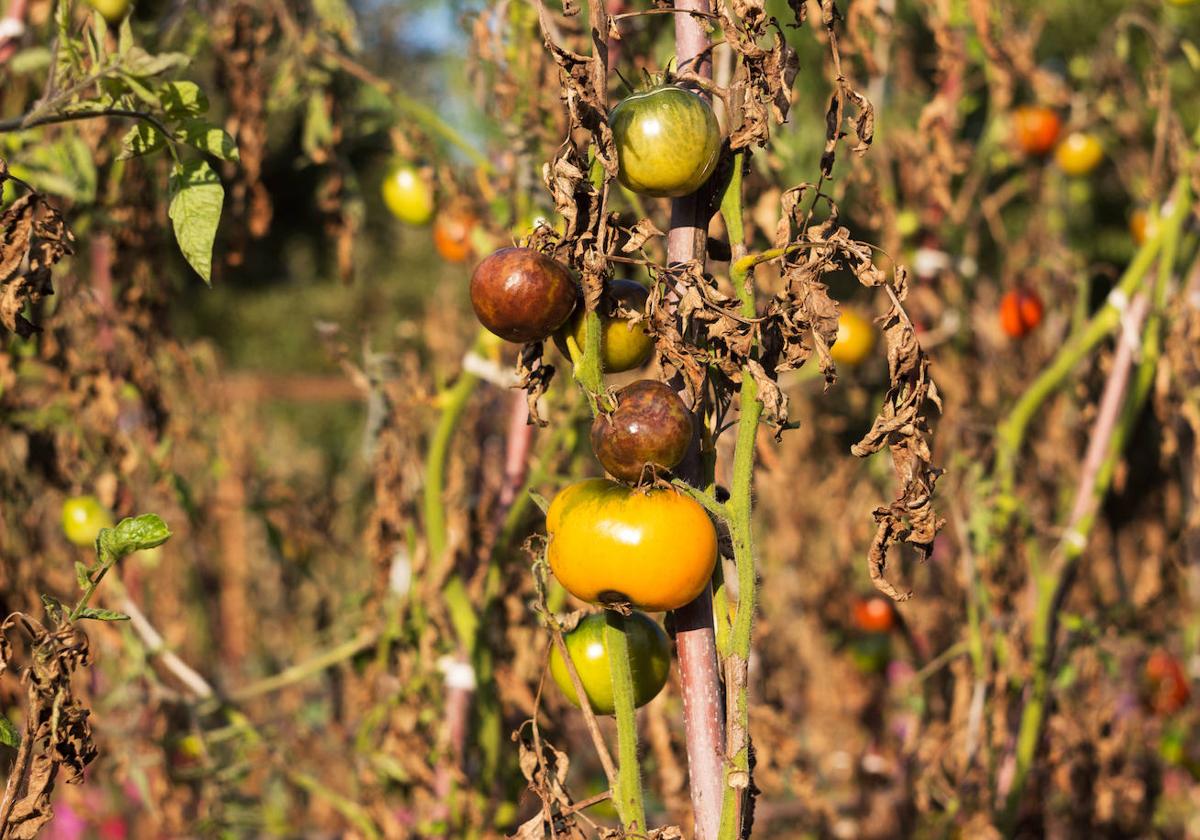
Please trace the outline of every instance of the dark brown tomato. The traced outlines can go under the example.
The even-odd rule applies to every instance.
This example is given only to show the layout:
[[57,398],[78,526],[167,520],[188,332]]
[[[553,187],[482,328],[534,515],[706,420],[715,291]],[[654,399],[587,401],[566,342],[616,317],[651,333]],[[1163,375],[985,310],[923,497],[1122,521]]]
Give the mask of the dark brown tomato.
[[482,325],[501,338],[516,343],[544,340],[563,324],[572,313],[577,299],[577,287],[566,268],[556,261],[530,248],[512,247],[496,251],[479,263],[471,277],[470,294],[474,310]]
[[617,408],[609,415],[597,415],[592,427],[591,442],[595,455],[607,471],[618,479],[632,483],[640,480],[647,465],[651,464],[670,469],[678,465],[685,455],[694,433],[692,415],[677,394],[665,384],[651,380],[641,380],[628,385],[617,393]]

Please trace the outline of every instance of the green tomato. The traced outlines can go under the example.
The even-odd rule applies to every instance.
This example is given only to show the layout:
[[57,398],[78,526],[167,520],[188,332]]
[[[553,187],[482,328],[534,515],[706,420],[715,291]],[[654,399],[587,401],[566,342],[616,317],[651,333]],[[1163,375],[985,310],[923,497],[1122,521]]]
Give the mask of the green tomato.
[[677,197],[693,193],[705,183],[716,167],[721,147],[720,128],[709,102],[693,92],[670,84],[628,97],[617,105],[609,115],[618,155],[618,177],[621,183],[635,193],[657,197]]
[[119,24],[128,13],[131,5],[130,0],[88,0],[89,4],[111,25]]
[[113,524],[111,513],[92,495],[83,495],[68,497],[62,506],[62,526],[68,540],[76,545],[89,547],[93,546],[101,528],[111,528]]
[[[598,714],[613,714],[616,708],[611,679],[608,652],[605,638],[606,618],[602,612],[587,616],[563,638],[593,711]],[[670,642],[664,630],[646,614],[634,610],[626,621],[630,660],[636,707],[641,707],[657,696],[666,682],[670,665]],[[568,700],[578,708],[580,704],[563,658],[556,645],[552,650],[550,664],[551,675]]]
[[393,215],[404,223],[416,226],[427,225],[434,217],[435,207],[433,191],[427,180],[417,168],[402,162],[395,162],[389,168],[382,184],[382,194],[385,204]]

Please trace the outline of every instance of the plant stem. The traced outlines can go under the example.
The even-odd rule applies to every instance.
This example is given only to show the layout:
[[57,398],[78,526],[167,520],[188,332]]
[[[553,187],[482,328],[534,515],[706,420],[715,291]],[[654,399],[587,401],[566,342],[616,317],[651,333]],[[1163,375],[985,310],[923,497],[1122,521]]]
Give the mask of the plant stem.
[[627,617],[614,610],[606,610],[605,644],[609,660],[613,691],[618,741],[618,763],[616,788],[613,798],[624,830],[632,834],[644,833],[647,828],[640,772],[634,692],[627,635]]
[[[719,834],[720,840],[736,840],[741,834],[745,809],[745,793],[750,787],[750,757],[748,671],[756,598],[756,582],[752,521],[752,495],[756,439],[763,408],[756,383],[748,366],[743,369],[739,401],[739,415],[729,502],[729,522],[738,582],[737,603],[726,662],[727,686],[730,708],[727,725],[726,768]],[[734,173],[723,197],[721,208],[731,242],[739,243],[739,256],[731,271],[731,281],[741,301],[741,314],[748,318],[756,317],[756,302],[751,273],[754,262],[744,258],[742,218],[742,154],[734,156]]]

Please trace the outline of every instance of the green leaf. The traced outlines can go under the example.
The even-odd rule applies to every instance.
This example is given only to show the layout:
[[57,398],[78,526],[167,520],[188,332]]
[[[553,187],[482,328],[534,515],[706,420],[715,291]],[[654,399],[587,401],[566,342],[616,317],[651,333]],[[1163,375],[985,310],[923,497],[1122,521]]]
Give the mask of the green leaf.
[[4,715],[0,713],[0,743],[13,748],[19,748],[21,739],[20,732],[14,724]]
[[302,147],[310,157],[314,157],[318,151],[332,144],[333,136],[333,128],[329,117],[324,92],[314,92],[308,99],[302,134]]
[[549,503],[545,497],[530,489],[529,495],[532,500],[539,509],[545,514],[548,513]]
[[78,619],[90,619],[104,621],[123,621],[131,619],[127,614],[105,609],[90,607],[86,607],[78,613]]
[[185,68],[190,62],[189,57],[182,53],[165,53],[154,55],[148,53],[140,47],[133,46],[124,54],[120,69],[125,73],[144,78],[157,75],[172,69]]
[[38,46],[28,48],[13,55],[8,64],[9,70],[15,75],[23,75],[42,71],[49,67],[52,56],[49,48]]
[[144,122],[137,122],[126,134],[122,141],[123,149],[118,159],[126,159],[156,151],[164,147],[166,143],[166,137],[154,125]]
[[182,80],[166,82],[159,87],[159,95],[164,111],[169,115],[178,117],[195,116],[206,113],[209,107],[209,101],[207,97],[197,84],[190,81]]
[[91,584],[89,568],[81,562],[77,561],[74,563],[77,578],[77,582],[81,589],[86,590]]
[[115,559],[119,559],[133,552],[153,548],[163,544],[170,538],[171,533],[165,522],[156,514],[145,514],[123,519],[113,529],[102,529],[99,539],[102,551]]
[[207,284],[211,286],[212,251],[223,204],[224,190],[216,174],[205,160],[177,163],[173,168],[170,180],[171,201],[169,211],[177,241],[185,258]]
[[157,94],[136,75],[128,73],[121,73],[120,78],[136,97],[148,105],[156,109],[161,108],[162,104]]
[[238,161],[238,149],[232,137],[219,127],[202,119],[194,118],[181,121],[177,135],[178,139],[200,150],[213,155],[223,160]]

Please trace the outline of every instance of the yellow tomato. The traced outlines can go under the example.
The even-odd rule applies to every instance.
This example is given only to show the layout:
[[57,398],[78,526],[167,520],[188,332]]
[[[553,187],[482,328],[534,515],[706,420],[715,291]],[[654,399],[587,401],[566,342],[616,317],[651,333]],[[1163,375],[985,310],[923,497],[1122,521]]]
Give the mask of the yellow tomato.
[[1102,145],[1095,135],[1084,132],[1071,132],[1058,146],[1055,152],[1056,163],[1065,174],[1072,176],[1084,176],[1093,171],[1102,161],[1104,154]]
[[435,209],[433,190],[427,180],[417,168],[402,162],[396,162],[388,169],[382,184],[382,196],[387,207],[398,219],[407,224],[421,226],[428,224],[433,217]]
[[717,535],[709,516],[698,503],[672,490],[639,490],[604,479],[590,479],[570,485],[556,496],[547,513],[548,563],[559,582],[576,597],[594,603],[628,603],[647,611],[671,610],[684,606],[702,592],[711,578],[717,555]]
[[61,513],[63,530],[69,541],[77,545],[88,547],[93,546],[101,529],[114,527],[111,514],[93,495],[71,496],[64,501]]
[[[635,325],[624,319],[601,314],[601,325],[602,369],[609,374],[628,371],[643,365],[653,353],[654,343],[641,324]],[[601,302],[606,308],[611,306],[614,312],[617,304],[634,311],[644,311],[648,297],[645,287],[633,280],[617,279],[608,284],[607,299]],[[585,329],[586,315],[583,306],[579,306],[568,327],[577,345],[582,349],[585,342]],[[569,355],[564,348],[564,355]]]
[[829,351],[835,362],[850,365],[856,365],[862,362],[874,349],[876,338],[874,326],[854,309],[844,308],[839,317],[837,338]]

